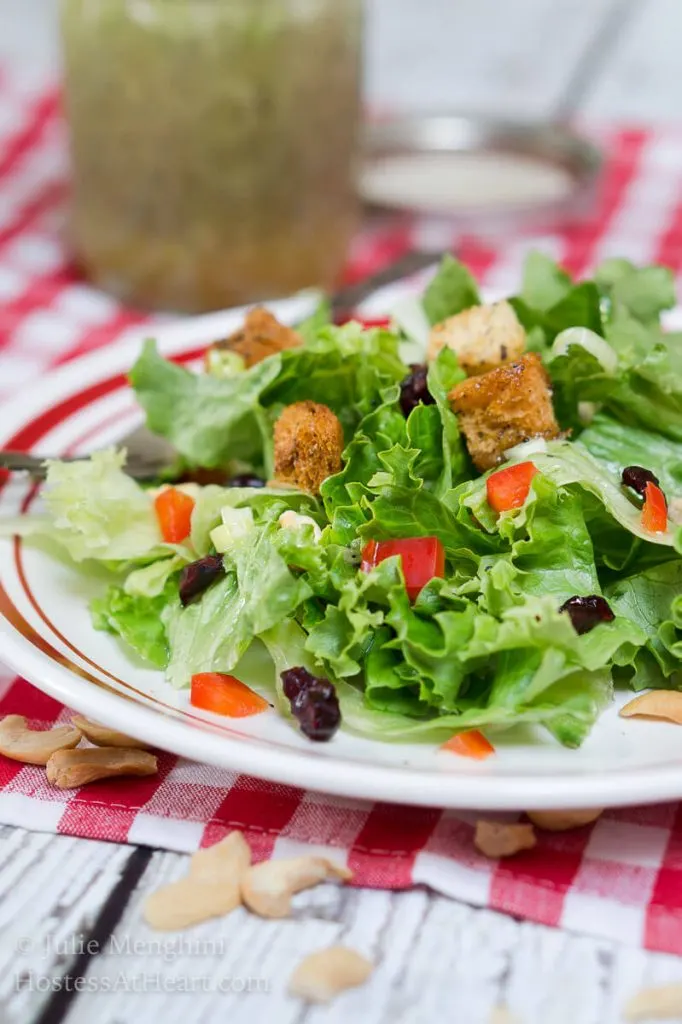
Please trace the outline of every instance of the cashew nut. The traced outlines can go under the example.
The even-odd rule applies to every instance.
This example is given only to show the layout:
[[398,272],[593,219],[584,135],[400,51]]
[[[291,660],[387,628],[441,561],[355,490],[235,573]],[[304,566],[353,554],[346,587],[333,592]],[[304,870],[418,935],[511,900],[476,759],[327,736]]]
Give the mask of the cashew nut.
[[62,789],[76,788],[97,780],[118,776],[146,776],[155,774],[158,770],[156,756],[141,750],[110,747],[94,747],[75,750],[59,750],[51,755],[47,763],[47,778],[50,783]]
[[485,857],[496,858],[511,856],[523,850],[531,849],[536,845],[537,839],[532,825],[524,823],[508,824],[479,820],[476,825],[474,845]]
[[527,816],[535,826],[546,831],[559,832],[582,827],[595,821],[603,812],[603,808],[596,809],[555,810],[527,811]]
[[241,832],[235,831],[214,846],[198,851],[191,859],[188,875],[183,879],[165,886],[150,895],[145,902],[143,913],[146,921],[153,928],[159,930],[180,930],[203,922],[212,918],[227,915],[241,904],[240,886],[244,874],[250,866],[251,851]]
[[201,849],[194,854],[190,860],[189,873],[190,877],[203,884],[220,883],[227,877],[232,877],[236,875],[241,879],[245,875],[251,864],[251,851],[248,843],[240,831],[233,831],[222,840],[212,846]]
[[289,987],[290,994],[312,1003],[328,1003],[339,994],[347,989],[362,985],[368,980],[374,969],[374,965],[368,960],[352,949],[341,946],[336,946],[310,954],[299,963],[290,980]]
[[651,690],[636,697],[620,710],[620,717],[644,717],[667,720],[682,725],[682,692],[669,690]]
[[504,1006],[504,1004],[500,1004],[500,1006],[494,1007],[491,1013],[491,1019],[488,1020],[487,1024],[519,1024],[518,1018],[512,1014],[508,1007]]
[[301,857],[289,860],[272,860],[263,862],[252,867],[246,872],[242,884],[242,898],[247,907],[255,913],[265,918],[281,918],[290,915],[292,895],[327,880],[336,879],[347,881],[352,878],[352,872],[323,858],[315,857]]
[[72,723],[83,735],[90,742],[98,746],[129,748],[148,749],[145,745],[126,735],[101,724],[88,719],[83,716],[76,715],[72,717]]
[[71,726],[60,726],[47,731],[33,730],[28,727],[24,716],[16,715],[7,715],[0,723],[0,753],[16,761],[44,766],[55,752],[76,747],[81,738],[80,730]]
[[501,1004],[493,1008],[489,1021],[489,1024],[519,1024],[518,1019],[513,1015],[512,1015],[507,1006]]
[[196,882],[190,877],[186,877],[153,893],[146,899],[143,912],[145,920],[153,929],[161,931],[174,931],[191,927],[216,917],[226,916],[241,905],[239,881],[236,877],[229,882],[225,881],[222,885],[206,885]]
[[624,1018],[629,1021],[636,1021],[652,1019],[663,1020],[678,1020],[682,1015],[682,985],[678,984],[656,987],[642,990],[629,1000],[623,1011]]

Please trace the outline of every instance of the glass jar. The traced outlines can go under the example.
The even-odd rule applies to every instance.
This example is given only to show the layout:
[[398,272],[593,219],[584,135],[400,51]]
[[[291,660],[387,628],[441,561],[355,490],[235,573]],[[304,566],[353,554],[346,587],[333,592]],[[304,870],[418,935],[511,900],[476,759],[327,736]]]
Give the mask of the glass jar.
[[62,0],[62,30],[65,54],[65,101],[71,129],[73,169],[72,242],[90,280],[126,301],[146,307],[194,311],[209,310],[283,294],[312,285],[331,288],[337,279],[357,220],[355,161],[359,139],[362,0]]

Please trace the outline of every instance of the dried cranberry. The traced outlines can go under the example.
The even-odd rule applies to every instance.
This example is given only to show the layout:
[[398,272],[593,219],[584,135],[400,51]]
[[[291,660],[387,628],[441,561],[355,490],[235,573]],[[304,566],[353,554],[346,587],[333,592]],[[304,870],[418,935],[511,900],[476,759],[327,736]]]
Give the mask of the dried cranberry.
[[283,686],[283,691],[288,700],[292,702],[298,697],[301,692],[310,688],[315,681],[316,677],[303,667],[294,667],[281,673],[281,678]]
[[266,486],[265,481],[261,478],[254,474],[244,473],[232,477],[227,481],[226,486],[236,488],[262,488]]
[[427,382],[428,366],[419,364],[411,364],[410,368],[412,372],[401,382],[400,406],[403,413],[407,418],[415,407],[421,403],[427,405],[436,403],[428,389]]
[[329,741],[334,735],[339,727],[341,719],[340,710],[335,692],[330,699],[325,693],[313,690],[309,692],[307,701],[300,708],[296,714],[301,730],[309,739],[320,742]]
[[187,565],[181,572],[179,582],[179,594],[181,603],[185,606],[195,597],[202,593],[224,573],[223,555],[211,555]]
[[284,694],[290,701],[292,713],[298,722],[302,732],[310,739],[316,741],[329,741],[337,730],[342,720],[337,696],[334,687],[329,680],[313,676],[305,667],[296,667],[281,673]]
[[574,628],[579,635],[585,634],[601,623],[613,622],[615,615],[606,600],[597,594],[589,596],[575,596],[570,598],[560,607],[559,611],[568,613]]
[[211,485],[226,486],[228,479],[228,473],[223,469],[209,469],[197,467],[191,470],[187,470],[175,481],[178,483],[195,483],[201,486],[207,486]]
[[659,480],[653,473],[645,468],[638,466],[629,466],[622,470],[622,484],[635,490],[641,497],[645,497],[646,486],[649,482],[659,486]]

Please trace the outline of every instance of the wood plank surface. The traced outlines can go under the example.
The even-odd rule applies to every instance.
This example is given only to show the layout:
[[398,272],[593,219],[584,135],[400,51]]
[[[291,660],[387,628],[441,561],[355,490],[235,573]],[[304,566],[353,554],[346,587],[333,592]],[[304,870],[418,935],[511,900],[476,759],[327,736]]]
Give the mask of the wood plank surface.
[[[187,856],[156,851],[111,936],[92,939],[93,923],[134,853],[133,848],[5,828],[0,830],[0,1021],[4,1024],[53,1024],[64,1019],[70,1024],[128,1024],[158,1020],[168,1024],[271,1024],[339,1024],[354,1019],[367,1024],[420,1024],[438,1019],[446,1007],[461,1024],[488,1024],[494,1007],[504,1002],[520,1024],[620,1024],[624,1002],[643,986],[682,981],[682,960],[523,922],[489,911],[472,908],[421,890],[402,893],[351,890],[326,885],[296,898],[293,919],[264,922],[243,910],[182,933],[153,933],[142,920],[141,908],[145,895],[187,871]],[[310,1008],[286,994],[287,982],[297,962],[308,953],[335,943],[348,944],[378,964],[371,982],[326,1008]],[[88,942],[92,945],[83,981],[73,965]]]

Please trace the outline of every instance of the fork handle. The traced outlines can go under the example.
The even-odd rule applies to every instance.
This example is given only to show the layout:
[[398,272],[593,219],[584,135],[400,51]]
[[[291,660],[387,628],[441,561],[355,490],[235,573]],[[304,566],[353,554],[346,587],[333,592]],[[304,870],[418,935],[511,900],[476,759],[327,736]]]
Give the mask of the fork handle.
[[32,456],[28,454],[6,450],[0,452],[0,469],[5,469],[11,472],[27,472],[36,479],[45,479],[46,475],[45,461],[44,458]]
[[[26,472],[34,479],[40,481],[45,480],[47,475],[46,462],[46,457],[42,456],[38,457],[23,453],[6,450],[0,450],[0,468],[13,472]],[[135,461],[130,461],[123,467],[123,471],[134,480],[144,483],[156,480],[159,474],[160,466],[159,461],[139,459]],[[59,462],[72,462],[85,461],[89,456],[59,457]]]

